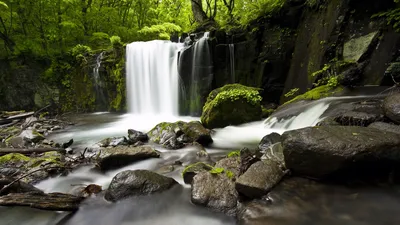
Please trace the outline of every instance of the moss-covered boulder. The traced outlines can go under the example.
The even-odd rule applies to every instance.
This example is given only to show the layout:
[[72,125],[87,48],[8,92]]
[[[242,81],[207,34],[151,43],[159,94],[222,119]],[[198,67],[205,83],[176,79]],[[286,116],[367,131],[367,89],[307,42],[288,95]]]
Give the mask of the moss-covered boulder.
[[181,148],[190,143],[196,142],[204,146],[210,145],[213,141],[211,135],[210,130],[204,128],[200,122],[196,121],[192,121],[187,123],[182,121],[177,122],[173,123],[164,122],[157,125],[147,134],[152,142],[160,144],[169,149],[177,149]]
[[262,119],[261,98],[259,94],[259,89],[238,84],[229,84],[220,88],[213,90],[209,95],[203,109],[201,120],[204,126],[211,129],[224,127],[230,125],[236,125]]

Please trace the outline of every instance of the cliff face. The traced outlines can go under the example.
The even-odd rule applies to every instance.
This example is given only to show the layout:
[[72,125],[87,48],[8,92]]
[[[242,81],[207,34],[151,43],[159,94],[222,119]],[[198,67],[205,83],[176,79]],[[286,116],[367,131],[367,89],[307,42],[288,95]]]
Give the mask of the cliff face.
[[[318,1],[313,5],[308,4],[303,0],[292,0],[287,2],[279,13],[255,21],[244,30],[236,30],[226,34],[221,31],[212,32],[210,40],[213,59],[213,81],[210,90],[231,82],[232,73],[229,44],[234,44],[234,79],[236,83],[263,88],[263,102],[281,103],[289,99],[283,95],[295,88],[299,88],[298,95],[310,89],[316,80],[322,78],[312,75],[334,61],[341,65],[350,65],[339,72],[347,74],[345,84],[350,86],[361,85],[393,85],[392,79],[388,75],[388,67],[392,68],[391,72],[396,71],[396,60],[399,56],[400,34],[391,27],[384,18],[373,16],[379,13],[388,11],[396,7],[395,3],[391,0],[374,1],[370,0],[340,0]],[[180,76],[186,76],[185,70]]]

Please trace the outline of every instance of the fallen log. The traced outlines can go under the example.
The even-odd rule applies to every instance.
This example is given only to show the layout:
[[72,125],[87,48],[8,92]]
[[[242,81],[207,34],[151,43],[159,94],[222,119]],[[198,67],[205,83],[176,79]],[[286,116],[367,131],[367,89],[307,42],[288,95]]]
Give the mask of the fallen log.
[[5,118],[7,119],[0,119],[0,125],[7,125],[13,122],[13,120],[11,119]]
[[[6,124],[1,125],[0,124],[0,128],[6,128],[12,126],[13,126],[19,122],[21,121],[19,120],[15,120],[11,122]],[[1,121],[0,123],[1,124]]]
[[12,193],[4,196],[0,196],[0,206],[25,206],[38,209],[54,211],[75,211],[79,209],[79,204],[85,199],[82,197],[78,197],[73,195],[60,193],[51,193],[47,194],[43,193],[30,192],[28,193]]
[[35,113],[33,112],[26,112],[28,113],[24,113],[12,116],[10,116],[6,119],[16,120],[17,119],[23,119],[31,116]]
[[62,153],[66,153],[66,150],[62,148],[25,148],[27,149],[19,148],[0,148],[0,156],[3,155],[5,155],[11,153],[17,153],[25,155],[29,155],[35,153],[39,153],[37,154],[44,153],[54,151],[56,151]]

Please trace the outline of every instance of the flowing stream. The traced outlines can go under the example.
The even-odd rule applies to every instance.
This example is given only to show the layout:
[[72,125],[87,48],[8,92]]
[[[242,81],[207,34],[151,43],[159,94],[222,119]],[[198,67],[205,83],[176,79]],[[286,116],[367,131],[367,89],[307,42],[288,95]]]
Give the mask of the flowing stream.
[[[114,176],[119,172],[126,170],[143,169],[157,171],[162,167],[178,160],[182,162],[183,166],[165,175],[176,179],[180,184],[170,190],[149,196],[135,197],[115,203],[106,202],[101,196],[86,199],[77,213],[50,212],[18,207],[10,208],[0,207],[0,225],[50,225],[54,224],[65,225],[176,225],[232,225],[236,223],[234,218],[212,212],[206,208],[190,204],[190,186],[184,184],[181,175],[184,166],[196,161],[196,149],[189,147],[177,150],[166,150],[159,146],[154,146],[163,153],[160,158],[141,161],[106,173],[94,172],[91,167],[83,167],[66,176],[57,177],[40,182],[36,186],[46,192],[61,192],[70,193],[80,185],[97,184],[106,189]],[[153,41],[128,44],[127,49],[127,81],[129,114],[95,113],[82,115],[73,118],[77,125],[48,137],[59,142],[65,141],[71,138],[75,140],[74,146],[90,146],[107,137],[126,136],[128,128],[147,132],[159,122],[167,122],[199,120],[199,118],[177,116],[179,79],[177,71],[177,53],[182,45],[164,41]],[[299,188],[293,189],[293,196],[269,212],[272,219],[283,215],[287,220],[280,220],[270,224],[283,224],[287,225],[298,224],[298,218],[304,218],[312,224],[324,224],[325,220],[331,222],[325,224],[342,224],[373,225],[377,217],[385,217],[389,222],[395,208],[400,208],[400,202],[390,194],[378,190],[353,193],[334,187],[317,192],[312,189],[298,195]],[[212,146],[206,149],[214,161],[227,154],[230,150],[257,146],[262,137],[273,132],[282,133],[286,131],[314,125],[323,118],[323,114],[333,102],[338,101],[365,98],[366,97],[329,98],[302,105],[299,114],[281,118],[277,115],[262,121],[216,129],[213,135],[214,142]],[[311,198],[308,202],[298,202],[300,196]],[[305,208],[314,210],[312,214],[303,213]],[[324,215],[329,212],[326,220],[320,215]],[[312,223],[318,220],[322,223]],[[358,214],[362,211],[368,213]],[[358,194],[363,197],[357,198]]]

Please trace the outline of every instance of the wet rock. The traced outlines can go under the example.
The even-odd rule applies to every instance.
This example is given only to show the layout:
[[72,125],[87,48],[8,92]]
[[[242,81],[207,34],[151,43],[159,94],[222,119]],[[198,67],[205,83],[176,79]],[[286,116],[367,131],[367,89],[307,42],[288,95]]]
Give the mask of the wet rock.
[[211,129],[215,128],[219,128],[231,125],[236,125],[253,121],[261,120],[262,116],[261,103],[261,97],[259,94],[258,89],[237,84],[229,84],[214,90],[209,94],[201,116],[201,121],[204,126]]
[[108,138],[104,139],[97,144],[101,147],[109,147],[109,146],[113,147],[123,145],[127,145],[129,144],[127,139],[124,137],[111,137],[113,138]]
[[232,216],[236,215],[237,209],[238,192],[235,189],[235,185],[233,181],[224,174],[212,174],[208,172],[201,172],[194,177],[192,182],[191,199],[192,203],[203,206],[207,207],[215,211],[224,213]]
[[251,150],[247,148],[244,148],[240,150],[240,163],[239,174],[237,175],[240,175],[247,171],[247,170],[250,166],[258,161],[260,161],[261,156],[261,152],[257,149],[255,150]]
[[333,126],[340,125],[340,123],[336,122],[335,119],[336,118],[328,117],[324,119],[316,124],[316,126]]
[[142,142],[144,143],[148,141],[149,137],[145,133],[131,129],[129,129],[128,132],[128,141],[130,144],[134,144],[138,142]]
[[133,196],[144,195],[148,195],[157,192],[161,192],[169,189],[178,183],[175,180],[171,178],[163,176],[153,172],[145,170],[128,170],[118,173],[112,180],[110,185],[105,194],[105,199],[109,201],[116,201]]
[[194,176],[201,172],[205,171],[209,171],[213,169],[214,168],[210,165],[202,162],[200,162],[186,166],[182,173],[183,179],[185,184],[191,184]]
[[156,170],[157,173],[162,174],[166,174],[174,171],[176,167],[176,165],[165,165],[161,167]]
[[45,139],[44,136],[39,133],[35,130],[24,130],[19,136],[23,138],[23,140],[29,143],[35,143],[35,144],[40,142],[41,141]]
[[357,127],[330,126],[318,127],[307,128],[285,132],[283,135],[283,152],[287,169],[292,169],[295,173],[315,178],[322,178],[333,177],[337,179],[356,178],[386,174],[391,170],[391,166],[400,162],[400,136],[394,133],[381,131],[373,128]]
[[386,117],[397,123],[400,123],[400,93],[395,93],[397,94],[393,94],[386,97],[383,103],[383,110]]
[[101,153],[97,160],[98,165],[102,171],[123,167],[136,161],[152,158],[157,158],[161,155],[153,147],[146,145],[142,146],[135,147],[125,146],[119,146],[112,148],[105,148],[101,149]]
[[372,44],[374,39],[378,36],[378,32],[375,31],[363,36],[356,38],[354,38],[344,43],[343,54],[344,60],[357,61],[366,53]]
[[22,137],[18,136],[13,136],[15,137],[11,137],[7,139],[6,140],[6,144],[13,147],[14,148],[22,148],[26,146],[27,144]]
[[2,193],[1,191],[0,195],[6,195],[10,193],[20,193],[35,192],[39,192],[43,193],[44,192],[35,187],[34,186],[21,181],[16,182],[5,188],[4,187],[8,185],[16,179],[13,179],[5,177],[1,178],[0,176],[0,190],[2,190]]
[[74,152],[72,148],[69,147],[65,149],[66,153],[69,154],[73,154]]
[[261,197],[266,194],[282,179],[285,174],[282,170],[278,163],[272,160],[262,160],[264,161],[259,161],[251,165],[247,171],[243,174],[236,180],[236,190],[240,193],[250,198],[257,198]]
[[238,156],[233,156],[225,158],[224,158],[220,160],[217,162],[216,163],[214,167],[217,168],[222,168],[226,171],[229,171],[233,173],[235,177],[239,176],[240,172],[240,157]]
[[28,161],[29,163],[30,158],[24,155],[17,153],[10,153],[0,157],[0,167],[6,168],[7,167],[15,167],[13,168],[24,166]]
[[160,144],[169,149],[178,149],[184,147],[184,146],[193,142],[197,142],[204,146],[206,146],[212,143],[211,135],[209,130],[204,128],[199,122],[193,121],[188,123],[180,121],[173,123],[166,123],[166,122],[156,125],[148,134],[150,141]]
[[384,131],[388,132],[397,133],[395,134],[400,134],[400,126],[398,125],[388,123],[380,122],[374,122],[367,127],[372,128],[373,128]]
[[272,145],[278,142],[281,142],[281,135],[277,133],[273,132],[273,133],[267,135],[263,137],[258,146],[261,151],[264,152]]
[[343,114],[335,118],[335,121],[342,125],[349,126],[367,126],[372,123],[374,122],[383,120],[383,115],[381,114],[372,114],[364,112],[351,111]]
[[74,140],[72,139],[68,140],[70,141],[64,143],[61,145],[63,149],[64,147],[65,149],[69,147],[73,144]]

